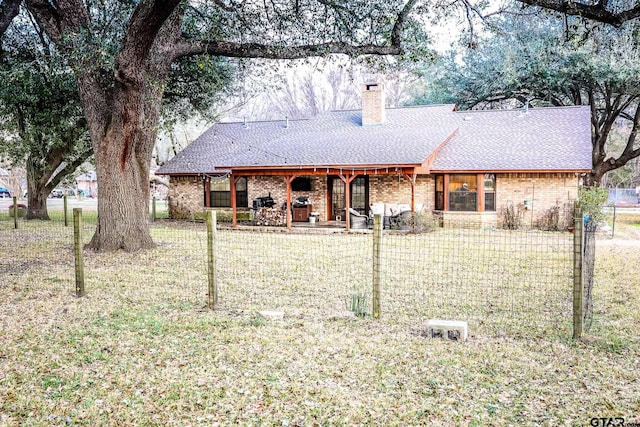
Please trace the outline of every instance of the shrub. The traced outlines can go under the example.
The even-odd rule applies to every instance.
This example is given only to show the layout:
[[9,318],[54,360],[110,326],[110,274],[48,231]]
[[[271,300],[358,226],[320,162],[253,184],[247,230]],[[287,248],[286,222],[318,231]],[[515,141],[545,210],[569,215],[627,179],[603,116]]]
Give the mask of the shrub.
[[510,201],[505,207],[501,209],[499,214],[502,228],[512,230],[516,230],[521,228],[524,216],[524,212],[525,208],[523,204],[519,204],[514,206]]
[[413,233],[419,234],[433,231],[435,229],[440,225],[438,219],[431,214],[426,212],[404,212],[399,216],[398,221],[391,224],[392,229],[408,230]]
[[573,203],[569,202],[562,207],[557,204],[554,206],[546,210],[535,222],[535,227],[544,231],[563,231],[573,224]]

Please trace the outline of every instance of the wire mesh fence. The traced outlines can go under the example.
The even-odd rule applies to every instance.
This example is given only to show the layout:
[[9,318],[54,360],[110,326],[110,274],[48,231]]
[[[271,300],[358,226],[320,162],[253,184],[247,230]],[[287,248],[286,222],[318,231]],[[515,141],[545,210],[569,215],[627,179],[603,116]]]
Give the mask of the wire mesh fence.
[[21,216],[16,219],[11,215],[9,209],[0,209],[0,281],[4,286],[12,287],[24,284],[29,287],[52,292],[69,291],[73,289],[74,268],[73,245],[73,227],[65,226],[64,216],[59,213],[52,213],[49,220],[31,220],[27,221]]
[[[512,333],[529,335],[557,332],[567,335],[572,325],[573,259],[574,235],[568,231],[514,230],[479,227],[475,224],[459,223],[429,228],[419,233],[408,231],[385,231],[377,244],[371,230],[349,233],[334,230],[306,229],[296,232],[258,227],[236,230],[221,226],[216,232],[213,241],[218,298],[216,309],[252,313],[261,310],[282,310],[287,316],[332,317],[353,313],[360,316],[371,316],[375,262],[379,265],[382,322],[415,328],[430,318],[466,320],[477,334]],[[203,308],[207,303],[208,282],[207,267],[207,228],[205,222],[163,220],[150,222],[151,233],[156,245],[155,249],[133,253],[96,253],[84,250],[85,280],[88,294],[105,295],[126,303],[154,305],[177,305],[186,309]],[[47,221],[22,221],[14,230],[12,219],[0,212],[0,273],[4,284],[30,285],[44,290],[74,292],[73,228],[58,219]],[[95,212],[84,213],[83,242],[87,243],[95,230]],[[375,244],[380,246],[379,257],[373,253]]]

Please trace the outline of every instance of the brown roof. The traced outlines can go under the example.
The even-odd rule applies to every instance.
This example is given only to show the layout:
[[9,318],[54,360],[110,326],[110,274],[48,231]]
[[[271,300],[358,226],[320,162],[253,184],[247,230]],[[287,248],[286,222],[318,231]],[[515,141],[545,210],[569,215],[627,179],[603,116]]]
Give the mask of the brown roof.
[[208,130],[156,172],[158,174],[209,174],[223,172],[231,168],[310,167],[326,167],[420,165],[436,153],[431,169],[441,171],[545,171],[587,171],[591,169],[591,128],[589,107],[572,107],[517,110],[454,111],[453,105],[438,105],[387,109],[385,124],[378,126],[361,126],[361,111],[334,111],[306,120],[252,122],[248,123],[218,123]]

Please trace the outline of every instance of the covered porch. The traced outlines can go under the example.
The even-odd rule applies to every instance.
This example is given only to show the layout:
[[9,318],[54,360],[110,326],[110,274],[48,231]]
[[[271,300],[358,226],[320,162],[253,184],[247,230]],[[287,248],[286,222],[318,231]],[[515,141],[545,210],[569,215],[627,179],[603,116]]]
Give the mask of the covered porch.
[[[418,174],[428,174],[428,170],[422,165],[366,165],[368,166],[346,168],[337,166],[329,167],[263,168],[231,168],[230,179],[232,222],[234,228],[238,228],[238,207],[236,203],[236,183],[241,179],[263,177],[276,177],[284,190],[282,194],[287,202],[272,206],[273,211],[282,210],[284,215],[283,224],[287,229],[298,228],[342,228],[350,231],[353,227],[350,211],[355,214],[353,209],[355,204],[359,216],[369,216],[369,205],[378,200],[369,200],[369,178],[379,176],[395,176],[409,184],[411,192],[406,202],[410,207],[411,212],[415,212],[416,202],[415,184]],[[323,200],[314,206],[305,206],[303,201],[298,206],[292,188],[298,177],[322,177],[327,186],[322,193]],[[314,224],[306,220],[313,213],[325,219]],[[315,210],[320,205],[321,213]],[[253,208],[256,213],[255,202]]]

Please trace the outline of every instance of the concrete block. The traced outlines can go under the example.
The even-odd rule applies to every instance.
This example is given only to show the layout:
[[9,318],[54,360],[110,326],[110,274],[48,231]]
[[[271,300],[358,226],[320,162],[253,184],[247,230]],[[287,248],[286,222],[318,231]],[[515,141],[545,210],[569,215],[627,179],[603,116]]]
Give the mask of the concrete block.
[[264,311],[260,311],[259,314],[263,317],[270,320],[279,320],[283,319],[284,315],[284,312],[280,311],[272,311],[266,310]]
[[435,337],[445,338],[456,341],[466,341],[468,337],[468,323],[465,321],[443,320],[437,319],[432,319],[427,322],[427,336],[431,338],[437,338]]

